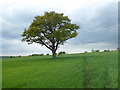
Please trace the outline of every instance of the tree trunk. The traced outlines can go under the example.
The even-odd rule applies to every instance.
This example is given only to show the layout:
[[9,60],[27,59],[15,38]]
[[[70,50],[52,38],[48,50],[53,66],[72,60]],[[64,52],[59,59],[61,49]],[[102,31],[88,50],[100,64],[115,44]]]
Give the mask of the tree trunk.
[[56,50],[52,50],[52,58],[56,58]]

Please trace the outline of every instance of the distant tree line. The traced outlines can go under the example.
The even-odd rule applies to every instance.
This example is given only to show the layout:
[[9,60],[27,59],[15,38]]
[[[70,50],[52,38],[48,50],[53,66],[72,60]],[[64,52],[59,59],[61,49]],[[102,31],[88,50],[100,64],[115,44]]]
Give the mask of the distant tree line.
[[33,55],[28,55],[31,56],[43,56],[45,54],[31,54]]
[[14,58],[21,57],[21,55],[17,56],[9,56],[9,58]]
[[[91,52],[99,52],[101,51],[99,49],[95,50],[96,49],[92,49]],[[112,51],[113,50],[106,49],[100,52],[108,52]],[[120,51],[120,48],[117,48],[118,51]],[[87,53],[87,51],[83,52],[86,53]]]
[[[97,52],[109,52],[113,50],[106,49],[102,51],[101,51],[98,49],[94,50],[96,49],[92,49],[91,51],[92,53]],[[56,55],[60,56],[61,55],[68,54],[64,51],[59,51],[61,52],[56,53]],[[30,56],[46,56],[44,54],[33,54],[31,55],[27,55]],[[7,57],[12,58],[23,57],[21,55],[17,56],[9,56]],[[119,47],[115,50],[120,51],[120,47]],[[46,55],[47,56],[51,55],[47,53]],[[86,53],[88,53],[88,51],[83,52]]]

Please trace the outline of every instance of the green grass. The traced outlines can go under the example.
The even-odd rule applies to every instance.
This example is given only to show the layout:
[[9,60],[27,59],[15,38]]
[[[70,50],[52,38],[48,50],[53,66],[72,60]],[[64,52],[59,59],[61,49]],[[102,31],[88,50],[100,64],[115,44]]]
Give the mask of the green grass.
[[11,58],[4,58],[2,64],[2,70],[3,80],[2,84],[3,88],[117,88],[118,82],[118,55],[117,51],[113,51],[113,52],[92,53],[75,54],[63,55],[60,56],[55,59],[51,59],[51,56],[37,56],[29,57]]

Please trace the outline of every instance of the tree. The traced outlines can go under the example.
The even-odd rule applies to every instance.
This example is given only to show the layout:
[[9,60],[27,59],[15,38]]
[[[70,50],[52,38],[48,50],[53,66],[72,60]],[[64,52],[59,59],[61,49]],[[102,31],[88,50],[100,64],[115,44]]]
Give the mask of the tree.
[[100,50],[95,50],[95,52],[100,52]]
[[56,56],[56,50],[58,49],[59,45],[63,45],[65,41],[71,38],[76,37],[78,33],[77,32],[77,31],[79,28],[80,27],[75,24],[72,24],[70,18],[69,20],[68,16],[63,16],[63,13],[56,13],[53,11],[51,12],[45,12],[43,16],[36,16],[32,23],[31,24],[28,29],[25,29],[22,35],[23,37],[22,41],[25,41],[29,43],[27,44],[32,44],[34,42],[45,46],[52,51],[52,57],[55,58]]

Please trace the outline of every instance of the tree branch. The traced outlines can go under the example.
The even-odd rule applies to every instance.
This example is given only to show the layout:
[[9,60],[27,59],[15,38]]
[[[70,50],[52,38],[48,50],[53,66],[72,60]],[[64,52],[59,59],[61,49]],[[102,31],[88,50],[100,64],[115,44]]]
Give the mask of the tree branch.
[[55,47],[55,50],[57,50],[59,42],[59,41],[58,39]]
[[42,44],[46,46],[48,49],[53,50],[48,46],[41,40]]

